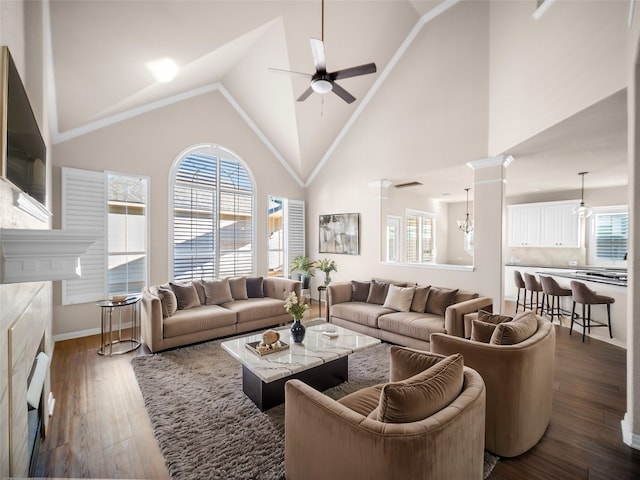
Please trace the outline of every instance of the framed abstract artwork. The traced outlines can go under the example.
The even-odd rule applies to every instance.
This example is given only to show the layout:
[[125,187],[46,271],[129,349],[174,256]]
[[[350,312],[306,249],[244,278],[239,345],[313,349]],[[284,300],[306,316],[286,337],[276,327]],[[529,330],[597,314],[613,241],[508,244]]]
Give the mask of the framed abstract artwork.
[[319,216],[319,253],[330,253],[354,255],[359,255],[359,213],[348,213],[344,214],[328,214]]

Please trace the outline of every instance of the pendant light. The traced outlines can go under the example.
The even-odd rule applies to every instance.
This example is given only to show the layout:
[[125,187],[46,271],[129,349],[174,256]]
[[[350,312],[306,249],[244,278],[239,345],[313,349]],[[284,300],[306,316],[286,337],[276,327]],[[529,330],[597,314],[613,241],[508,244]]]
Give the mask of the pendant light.
[[581,218],[586,218],[590,217],[593,213],[593,208],[584,203],[584,176],[590,172],[579,172],[578,175],[580,175],[582,179],[581,196],[581,200],[580,204],[572,209],[572,214],[579,216]]
[[470,188],[465,188],[466,194],[466,213],[464,221],[459,220],[457,221],[458,229],[467,234],[471,233],[473,231],[473,227],[472,222],[470,218],[469,207],[469,192]]

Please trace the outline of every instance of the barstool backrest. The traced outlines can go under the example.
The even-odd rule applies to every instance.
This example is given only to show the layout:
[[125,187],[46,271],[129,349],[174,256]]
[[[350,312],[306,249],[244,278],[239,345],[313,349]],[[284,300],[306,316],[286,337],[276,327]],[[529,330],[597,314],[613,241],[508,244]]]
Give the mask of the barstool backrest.
[[525,288],[530,291],[542,291],[542,287],[540,283],[536,278],[535,275],[525,272],[524,274],[524,278]]
[[546,295],[561,296],[568,296],[573,293],[568,289],[561,287],[558,283],[553,277],[540,275],[540,279],[542,286],[543,291]]
[[615,302],[614,298],[609,296],[597,294],[596,292],[590,289],[587,285],[582,282],[571,280],[571,286],[572,294],[574,302],[586,305],[595,304],[610,304]]
[[518,289],[523,288],[525,288],[525,284],[520,271],[516,270],[514,272],[514,279],[515,285]]

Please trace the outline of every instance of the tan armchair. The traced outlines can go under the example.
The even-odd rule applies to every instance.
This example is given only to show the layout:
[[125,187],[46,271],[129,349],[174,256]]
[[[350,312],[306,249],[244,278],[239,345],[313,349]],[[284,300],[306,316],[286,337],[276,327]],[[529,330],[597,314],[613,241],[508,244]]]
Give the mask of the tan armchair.
[[[285,384],[285,475],[288,480],[361,479],[481,479],[483,474],[485,389],[482,379],[478,373],[464,366],[460,356],[456,356],[459,363],[459,384],[453,390],[453,400],[445,406],[419,420],[405,423],[389,423],[378,420],[381,410],[391,410],[384,400],[389,383],[360,390],[336,401],[298,380],[291,380]],[[399,347],[392,347],[391,382],[409,382],[427,372],[423,365],[417,375],[414,361],[405,362],[407,356],[429,357],[430,366],[448,360],[440,356]],[[401,408],[394,411],[400,421],[410,408]],[[403,398],[406,405],[416,405],[415,399]]]
[[537,328],[532,336],[521,342],[511,345],[498,345],[460,338],[442,334],[431,334],[431,351],[444,355],[462,353],[465,365],[477,371],[483,377],[486,387],[486,423],[485,448],[494,454],[505,457],[512,457],[522,454],[537,444],[544,434],[550,420],[552,408],[553,374],[555,350],[555,329],[550,322],[536,315]]

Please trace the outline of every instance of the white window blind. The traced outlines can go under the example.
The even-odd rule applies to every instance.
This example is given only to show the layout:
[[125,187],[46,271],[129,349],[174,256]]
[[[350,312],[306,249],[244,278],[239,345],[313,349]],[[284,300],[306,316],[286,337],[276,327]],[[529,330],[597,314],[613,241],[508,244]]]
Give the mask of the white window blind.
[[286,213],[285,218],[285,232],[286,237],[285,246],[287,263],[284,270],[288,276],[289,266],[295,257],[305,255],[305,203],[302,201],[287,199],[285,202]]
[[596,213],[595,218],[595,251],[596,261],[609,261],[624,260],[628,247],[628,212],[608,212],[606,213]]
[[105,236],[106,232],[107,210],[106,177],[102,172],[89,171],[62,167],[62,229],[76,229],[89,230],[98,236],[98,240],[80,257],[82,277],[78,279],[62,281],[62,304],[65,305],[97,301],[105,298],[107,263]]
[[252,274],[254,267],[254,188],[249,173],[240,161],[220,148],[205,147],[188,152],[179,162],[173,181],[173,279],[187,279],[212,278]]
[[405,254],[407,263],[435,263],[435,220],[432,214],[421,212],[408,210],[405,215]]

